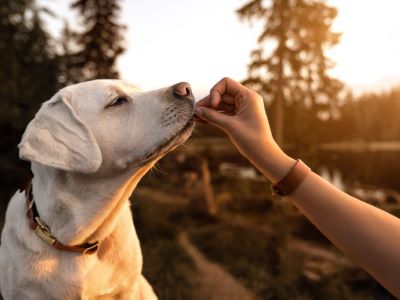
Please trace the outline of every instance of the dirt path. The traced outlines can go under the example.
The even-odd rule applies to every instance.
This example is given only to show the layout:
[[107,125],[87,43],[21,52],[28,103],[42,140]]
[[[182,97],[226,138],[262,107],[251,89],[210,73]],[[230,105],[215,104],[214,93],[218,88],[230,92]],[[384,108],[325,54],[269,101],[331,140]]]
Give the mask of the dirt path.
[[189,240],[186,232],[182,232],[178,237],[178,242],[187,253],[193,260],[200,275],[194,278],[193,279],[193,284],[196,291],[196,299],[220,300],[246,300],[255,299],[255,295],[245,287],[219,265],[208,260]]

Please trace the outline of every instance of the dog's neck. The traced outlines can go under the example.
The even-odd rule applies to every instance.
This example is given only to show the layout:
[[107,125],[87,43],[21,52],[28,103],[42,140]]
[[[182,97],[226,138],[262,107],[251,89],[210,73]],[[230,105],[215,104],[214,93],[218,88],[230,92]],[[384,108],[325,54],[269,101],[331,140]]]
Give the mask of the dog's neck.
[[32,168],[34,176],[32,181],[33,195],[40,216],[50,227],[53,234],[59,241],[69,245],[76,245],[85,242],[101,241],[110,235],[114,230],[123,211],[127,211],[130,217],[129,204],[129,198],[139,181],[154,164],[152,163],[120,174],[112,178],[107,178],[88,176],[81,174],[66,173],[58,170],[33,163]]

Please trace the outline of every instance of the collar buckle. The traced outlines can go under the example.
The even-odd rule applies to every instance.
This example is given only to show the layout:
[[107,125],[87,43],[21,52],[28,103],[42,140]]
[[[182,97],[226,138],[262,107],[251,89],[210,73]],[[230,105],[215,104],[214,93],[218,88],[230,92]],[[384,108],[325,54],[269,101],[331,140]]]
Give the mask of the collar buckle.
[[49,226],[42,220],[38,217],[35,217],[37,224],[38,225],[35,230],[36,234],[47,243],[50,245],[54,245],[57,240],[51,233]]
[[99,245],[99,241],[91,243],[85,243],[78,245],[72,246],[66,245],[58,241],[56,237],[52,234],[50,228],[39,216],[35,203],[33,199],[31,183],[30,183],[25,191],[25,195],[27,210],[27,216],[29,220],[29,225],[31,229],[35,231],[36,235],[40,237],[44,241],[51,246],[59,250],[74,252],[78,252],[82,254],[93,254],[97,252]]

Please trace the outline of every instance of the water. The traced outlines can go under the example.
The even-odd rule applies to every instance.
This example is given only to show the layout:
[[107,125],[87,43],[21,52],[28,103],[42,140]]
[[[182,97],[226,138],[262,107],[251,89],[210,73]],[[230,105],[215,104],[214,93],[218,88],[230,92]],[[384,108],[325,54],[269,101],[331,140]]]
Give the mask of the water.
[[[298,156],[316,172],[342,190],[361,186],[366,187],[371,190],[392,190],[400,193],[400,151],[332,151],[322,150],[312,156],[306,157]],[[236,154],[230,157],[226,155],[221,160],[228,163],[220,163],[220,172],[225,171],[229,165],[228,173],[233,176],[258,180],[260,176],[248,170],[253,167],[241,156]],[[251,174],[253,176],[245,176],[241,173]],[[235,173],[230,169],[235,169]],[[292,157],[298,157],[296,154]]]
[[357,152],[346,152],[320,151],[317,157],[311,158],[309,163],[313,166],[315,171],[338,187],[342,189],[349,186],[360,185],[364,185],[374,187],[377,189],[388,189],[400,192],[400,152],[395,151]]

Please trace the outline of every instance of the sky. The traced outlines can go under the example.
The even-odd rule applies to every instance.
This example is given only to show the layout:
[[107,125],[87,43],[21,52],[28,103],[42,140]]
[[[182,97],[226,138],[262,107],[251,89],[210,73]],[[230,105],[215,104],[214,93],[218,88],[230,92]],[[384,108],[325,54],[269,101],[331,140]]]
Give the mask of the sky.
[[[245,0],[123,0],[121,22],[129,27],[125,34],[127,50],[118,61],[121,77],[138,85],[145,90],[155,89],[182,81],[190,82],[196,97],[202,97],[220,79],[226,75],[239,81],[247,76],[247,66],[250,61],[250,52],[257,47],[257,38],[262,27],[260,23],[249,24],[241,22],[234,11],[248,1]],[[400,40],[399,36],[400,22],[398,15],[400,8],[400,0],[328,0],[327,3],[338,8],[339,14],[333,26],[334,30],[342,33],[341,43],[326,52],[336,63],[336,67],[330,73],[344,82],[357,93],[369,91],[387,90],[400,82]],[[60,18],[46,18],[49,30],[57,37],[60,33],[62,25],[62,18],[69,19],[73,27],[76,22],[75,14],[69,9],[70,0],[38,0],[39,4],[51,7]]]

